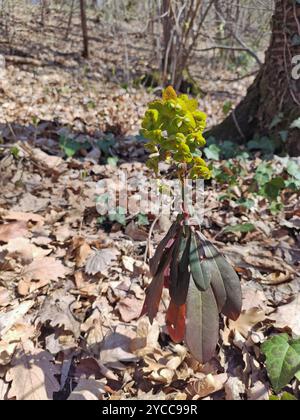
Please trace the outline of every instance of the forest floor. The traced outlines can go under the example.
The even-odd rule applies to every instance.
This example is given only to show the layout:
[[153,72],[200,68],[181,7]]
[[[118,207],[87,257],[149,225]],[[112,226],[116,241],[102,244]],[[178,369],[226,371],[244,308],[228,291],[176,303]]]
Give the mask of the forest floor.
[[[147,252],[151,230],[150,255],[168,228],[171,221],[163,215],[153,227],[154,216],[140,213],[127,217],[121,212],[107,219],[99,216],[95,205],[106,193],[103,181],[108,179],[110,187],[117,182],[117,167],[128,173],[131,185],[129,198],[139,200],[134,185],[152,177],[145,165],[144,143],[137,134],[146,103],[155,95],[143,88],[122,88],[110,75],[104,78],[113,54],[111,48],[97,48],[97,56],[87,62],[64,56],[59,66],[56,53],[49,59],[49,47],[32,55],[32,64],[16,64],[10,51],[5,78],[0,79],[0,189],[0,399],[213,399],[269,399],[272,392],[260,346],[273,333],[285,332],[300,337],[300,280],[299,269],[300,251],[299,160],[275,157],[265,160],[259,154],[251,155],[244,150],[232,158],[219,158],[225,154],[213,145],[205,150],[213,166],[214,179],[206,185],[203,231],[231,261],[241,277],[243,293],[243,313],[238,321],[221,320],[219,349],[211,362],[201,366],[188,352],[184,344],[173,344],[167,335],[164,316],[169,298],[165,292],[157,318],[151,326],[146,317],[140,318],[146,288],[150,281]],[[246,91],[248,79],[224,86],[224,82],[203,81],[202,88],[207,93],[199,105],[208,115],[210,125],[222,120],[224,101],[236,103]],[[285,390],[299,398],[299,383],[295,379]],[[42,60],[55,61],[54,65],[46,65]],[[225,152],[230,155],[232,145],[227,145]]]

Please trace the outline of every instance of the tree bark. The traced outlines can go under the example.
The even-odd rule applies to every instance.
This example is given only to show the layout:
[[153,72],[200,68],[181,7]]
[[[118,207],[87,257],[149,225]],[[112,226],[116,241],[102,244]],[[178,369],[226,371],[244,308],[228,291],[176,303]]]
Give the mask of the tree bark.
[[88,30],[87,26],[86,7],[86,1],[84,0],[80,0],[80,5],[81,21],[83,40],[83,49],[82,56],[85,58],[89,58],[89,49]]
[[254,135],[265,136],[271,136],[277,145],[282,142],[280,133],[287,132],[287,151],[294,156],[300,156],[300,128],[291,128],[291,124],[300,117],[300,73],[298,77],[295,71],[295,58],[300,55],[300,4],[293,0],[276,0],[274,13],[272,21],[272,35],[270,45],[266,53],[265,62],[254,82],[250,87],[246,96],[232,113],[219,125],[210,130],[207,135],[212,136],[219,140],[230,140],[242,144],[252,139]]

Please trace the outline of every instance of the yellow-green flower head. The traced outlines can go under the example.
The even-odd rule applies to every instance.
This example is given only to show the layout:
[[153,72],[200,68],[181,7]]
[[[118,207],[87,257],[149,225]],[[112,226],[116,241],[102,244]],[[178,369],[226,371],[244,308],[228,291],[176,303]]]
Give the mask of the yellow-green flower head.
[[208,180],[210,172],[204,160],[199,161],[201,155],[199,149],[204,147],[206,143],[203,134],[206,124],[206,114],[202,112],[198,109],[198,101],[195,99],[191,99],[186,95],[177,95],[173,87],[169,86],[163,92],[162,99],[150,103],[143,119],[141,134],[151,142],[146,146],[150,153],[155,153],[155,157],[151,156],[147,165],[157,172],[159,162],[167,160],[168,162],[178,164],[186,164],[190,173],[193,178],[200,177]]

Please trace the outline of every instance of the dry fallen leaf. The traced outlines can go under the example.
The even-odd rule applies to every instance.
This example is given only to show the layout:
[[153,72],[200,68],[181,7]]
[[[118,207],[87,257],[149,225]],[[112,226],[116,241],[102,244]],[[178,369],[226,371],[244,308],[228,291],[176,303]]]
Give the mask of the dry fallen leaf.
[[103,365],[107,366],[111,366],[120,367],[119,362],[133,362],[138,360],[137,356],[131,353],[130,352],[130,345],[131,339],[123,334],[115,333],[111,333],[104,339],[101,346],[100,357],[100,361]]
[[98,251],[91,255],[86,264],[85,272],[91,275],[95,275],[99,273],[102,274],[106,273],[109,268],[111,267],[111,263],[116,260],[119,253],[116,249],[110,248],[106,248],[108,249],[102,249]]
[[50,322],[51,327],[63,326],[66,331],[71,331],[77,339],[80,334],[80,324],[75,318],[71,311],[73,304],[77,301],[74,297],[65,291],[67,290],[59,289],[47,297],[44,303],[39,312],[39,321],[43,323]]
[[34,300],[29,300],[31,301],[26,301],[21,303],[14,309],[8,312],[0,314],[0,335],[2,336],[18,321],[23,318],[32,307],[34,304]]
[[8,252],[8,256],[12,257],[19,256],[23,261],[30,262],[34,259],[43,258],[50,254],[53,251],[50,249],[45,249],[37,246],[31,243],[31,241],[27,238],[17,238],[9,241],[6,245],[1,248]]
[[32,213],[28,213],[12,211],[7,211],[2,214],[2,218],[5,220],[11,220],[28,222],[30,221],[41,224],[41,225],[44,224],[44,219],[45,218],[40,215]]
[[60,278],[64,278],[68,272],[68,269],[58,260],[52,257],[46,257],[42,258],[35,259],[30,265],[24,267],[22,274],[22,278],[18,285],[18,291],[23,297],[30,293],[40,288],[45,286],[51,282],[49,281],[56,281]]
[[84,237],[82,237],[77,236],[72,239],[68,252],[71,256],[75,258],[76,265],[77,269],[78,267],[82,267],[86,261],[88,257],[92,252],[91,248],[87,242]]
[[59,375],[59,370],[57,366],[54,365],[52,356],[48,352],[37,349],[32,348],[26,350],[20,349],[15,355],[12,361],[12,366],[9,370],[6,376],[6,380],[12,384],[8,394],[8,398],[16,398],[16,400],[53,400],[53,396],[54,392],[58,392],[60,388],[55,375]]
[[118,303],[117,308],[120,312],[121,318],[124,322],[129,322],[139,317],[141,313],[143,305],[143,301],[137,299],[133,296],[131,296],[123,299]]
[[141,228],[133,221],[131,222],[130,222],[126,228],[125,232],[129,237],[135,241],[146,241],[148,238],[148,234],[145,230]]
[[9,305],[10,303],[11,298],[11,294],[9,290],[3,287],[0,287],[0,307],[5,307]]
[[275,327],[282,329],[289,328],[295,335],[300,336],[300,294],[298,294],[293,301],[285,305],[281,306],[277,308],[276,312],[271,315],[270,318],[275,321]]
[[230,377],[227,382],[226,381],[225,388],[226,400],[233,400],[235,401],[242,400],[242,396],[245,392],[245,386],[239,378],[235,377]]
[[246,311],[242,311],[242,313],[238,319],[239,320],[235,321],[229,320],[229,329],[232,331],[236,331],[240,333],[243,337],[247,338],[253,327],[264,320],[266,319],[265,313],[263,310],[256,308],[252,308]]
[[269,400],[270,397],[269,396],[270,391],[268,386],[260,381],[259,381],[255,383],[255,384],[252,388],[248,389],[247,394],[248,400],[252,401],[263,400]]
[[139,320],[137,326],[136,337],[131,341],[130,346],[131,351],[141,357],[147,354],[151,354],[154,349],[158,347],[158,342],[160,330],[158,322],[155,319],[151,325],[148,317],[144,317]]
[[27,222],[23,221],[18,221],[18,222],[3,224],[0,225],[0,242],[8,242],[13,239],[24,237],[28,232]]
[[2,401],[4,400],[7,393],[7,392],[9,385],[9,384],[5,382],[1,379],[0,380],[0,402],[2,399]]
[[191,382],[187,387],[187,393],[192,397],[204,398],[214,393],[223,389],[225,384],[228,379],[228,375],[226,374],[213,375],[210,374],[206,376],[203,374],[203,378],[199,380]]
[[106,392],[104,383],[93,379],[87,379],[81,378],[75,389],[73,390],[68,399],[69,400],[100,400],[103,394],[107,393]]

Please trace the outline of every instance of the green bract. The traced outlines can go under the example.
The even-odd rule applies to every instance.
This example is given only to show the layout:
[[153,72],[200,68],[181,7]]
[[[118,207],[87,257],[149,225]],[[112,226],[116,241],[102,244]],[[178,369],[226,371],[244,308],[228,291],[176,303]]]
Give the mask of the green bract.
[[160,161],[165,161],[179,165],[182,164],[187,164],[187,175],[194,179],[199,178],[207,179],[211,178],[211,172],[205,161],[201,158],[202,154],[199,149],[205,146],[206,142],[203,136],[203,132],[206,125],[206,114],[198,110],[198,101],[194,99],[189,99],[188,95],[180,95],[179,97],[171,86],[164,90],[162,99],[150,103],[143,120],[141,134],[150,141],[146,146],[151,154],[148,163],[148,167],[158,172],[158,165]]

